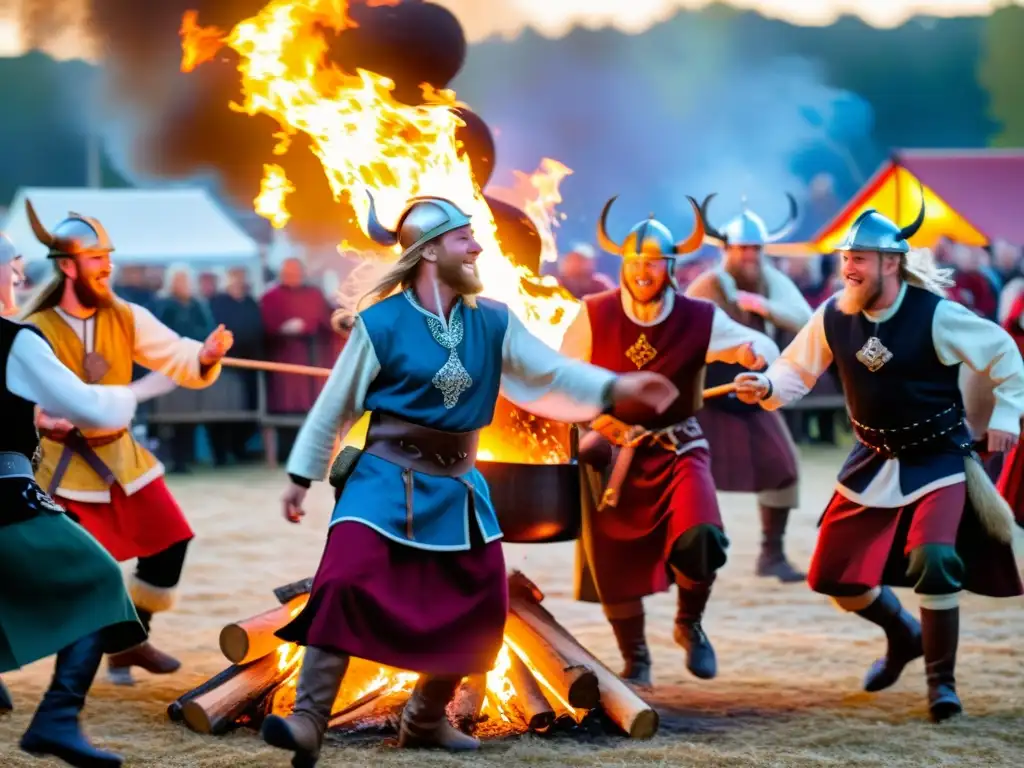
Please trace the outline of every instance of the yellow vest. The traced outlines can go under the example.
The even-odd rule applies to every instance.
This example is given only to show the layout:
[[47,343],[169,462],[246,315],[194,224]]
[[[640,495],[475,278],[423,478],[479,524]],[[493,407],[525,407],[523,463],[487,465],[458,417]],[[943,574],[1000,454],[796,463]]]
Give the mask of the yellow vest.
[[[106,385],[128,385],[132,379],[135,338],[134,317],[129,304],[116,299],[113,306],[97,310],[90,336],[95,333],[94,351],[107,361],[110,370],[96,383]],[[147,450],[136,442],[130,431],[125,431],[116,441],[94,447],[93,451],[111,471],[128,496],[161,474],[159,461]],[[56,310],[51,308],[33,314],[26,320],[39,328],[52,346],[58,359],[85,382],[84,360],[87,352],[76,331]],[[60,482],[58,493],[72,499],[84,501],[109,501],[108,487],[80,456],[74,454]],[[42,460],[35,476],[43,490],[48,489],[65,446],[43,436],[41,440]],[[84,429],[80,432],[88,438],[101,438],[115,434],[120,430]]]

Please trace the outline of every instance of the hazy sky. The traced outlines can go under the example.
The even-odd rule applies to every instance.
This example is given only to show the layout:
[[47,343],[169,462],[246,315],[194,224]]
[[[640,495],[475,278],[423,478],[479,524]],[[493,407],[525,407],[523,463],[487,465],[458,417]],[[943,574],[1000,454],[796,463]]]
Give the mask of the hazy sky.
[[[560,36],[574,25],[595,26],[613,25],[627,32],[640,32],[666,18],[679,8],[700,8],[710,4],[708,0],[433,0],[451,9],[460,19],[471,42],[493,34],[512,35],[528,24],[547,36]],[[803,25],[827,25],[843,14],[855,14],[874,26],[896,26],[915,14],[946,16],[989,14],[995,7],[1007,4],[1007,0],[729,0],[734,7],[757,10],[764,15]],[[0,18],[0,55],[15,55],[21,52],[19,34],[11,19]],[[60,52],[61,57],[88,56],[88,50],[79,42],[66,38],[50,48]],[[5,9],[14,10],[21,0],[0,0],[0,15]],[[1024,5],[1024,0],[1012,0],[1015,4]]]

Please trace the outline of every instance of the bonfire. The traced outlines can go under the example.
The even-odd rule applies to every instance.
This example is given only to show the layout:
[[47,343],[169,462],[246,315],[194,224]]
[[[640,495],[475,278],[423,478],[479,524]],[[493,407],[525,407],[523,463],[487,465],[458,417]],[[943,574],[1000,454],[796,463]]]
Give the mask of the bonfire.
[[[510,608],[505,629],[504,644],[490,673],[465,678],[448,708],[449,721],[464,732],[494,738],[526,733],[549,734],[578,730],[619,732],[633,738],[650,738],[658,730],[658,714],[606,666],[582,646],[542,605],[543,593],[519,571],[509,576]],[[274,633],[296,616],[307,600],[311,578],[275,590],[279,605],[253,617],[225,626],[220,635],[220,649],[233,665],[176,700],[168,707],[168,715],[199,733],[221,735],[241,726],[258,728],[267,714],[288,715],[292,710],[303,648],[279,640]],[[334,705],[328,728],[335,734],[397,732],[401,711],[419,676],[360,659],[353,659]]]

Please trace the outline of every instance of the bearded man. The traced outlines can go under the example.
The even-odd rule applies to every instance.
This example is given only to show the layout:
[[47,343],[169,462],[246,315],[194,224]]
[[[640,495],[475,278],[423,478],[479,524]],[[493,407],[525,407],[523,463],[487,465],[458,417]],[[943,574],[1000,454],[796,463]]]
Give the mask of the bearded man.
[[[840,247],[844,290],[821,306],[783,354],[764,374],[742,374],[736,379],[743,400],[771,410],[804,396],[832,362],[837,365],[857,441],[840,472],[834,495],[824,513],[808,579],[811,587],[884,630],[888,645],[886,655],[873,664],[864,681],[865,690],[878,691],[893,685],[909,662],[924,655],[930,717],[939,722],[962,712],[954,675],[959,633],[958,593],[963,590],[998,598],[1024,595],[1012,548],[1013,517],[973,452],[960,385],[961,364],[990,383],[995,404],[987,425],[987,450],[1005,452],[1016,442],[1024,409],[1024,364],[1012,338],[1001,328],[942,295],[953,281],[936,269],[928,253],[911,253],[907,241],[924,223],[924,201],[915,222],[902,229],[872,209],[858,216]],[[894,586],[913,587],[920,597],[920,623],[904,610],[892,590]]]
[[701,624],[717,571],[726,561],[727,542],[715,492],[708,444],[694,415],[701,408],[705,366],[716,361],[758,370],[778,356],[778,348],[770,338],[737,322],[711,302],[680,295],[674,280],[676,257],[700,249],[705,235],[698,204],[690,197],[697,223],[690,237],[677,244],[668,228],[652,217],[633,226],[620,246],[607,234],[606,219],[614,198],[602,209],[597,235],[601,248],[622,258],[621,288],[585,297],[578,315],[563,337],[562,353],[619,372],[647,370],[667,376],[681,393],[671,408],[628,431],[605,417],[595,421],[580,443],[580,458],[591,497],[584,496],[582,534],[577,547],[576,599],[602,603],[625,663],[622,678],[641,687],[651,685],[651,657],[645,639],[643,597],[677,587],[674,640],[686,650],[690,673],[707,680],[717,675],[716,654]]
[[[805,574],[796,570],[785,557],[784,542],[790,510],[798,506],[798,459],[795,445],[781,414],[766,412],[731,395],[710,400],[697,418],[711,446],[712,470],[717,491],[757,494],[762,532],[761,548],[754,571],[759,576],[776,578],[785,583],[804,580]],[[708,207],[715,194],[711,194],[700,207],[708,236],[720,242],[725,252],[721,266],[696,278],[685,291],[689,297],[710,299],[736,321],[774,337],[778,330],[797,333],[812,315],[808,303],[791,279],[764,260],[764,247],[787,236],[797,221],[796,200],[789,194],[790,214],[785,223],[770,233],[761,217],[745,208],[720,231],[708,222]],[[742,369],[736,364],[717,362],[708,365],[706,385],[715,386],[731,382]]]
[[[40,329],[61,361],[85,382],[124,386],[131,382],[133,362],[162,374],[173,384],[190,388],[206,388],[220,376],[220,360],[231,346],[233,336],[220,326],[203,343],[178,336],[142,307],[116,298],[110,287],[112,243],[101,222],[72,212],[50,232],[41,224],[30,201],[26,201],[28,217],[36,238],[48,248],[56,274],[25,309],[26,320]],[[77,428],[67,421],[42,412],[37,423],[42,433],[42,459],[37,475],[38,482],[88,530],[118,562],[139,558],[128,587],[139,616],[148,633],[153,614],[171,609],[193,531],[163,480],[164,468],[124,427],[113,429]],[[149,643],[108,658],[108,672],[113,683],[133,685],[131,668],[137,666],[155,674],[169,674],[180,668],[180,662]]]
[[493,418],[499,391],[512,402],[547,419],[586,420],[610,408],[623,417],[664,411],[679,393],[665,377],[645,372],[621,375],[564,357],[532,335],[506,305],[476,296],[482,289],[475,264],[481,251],[467,214],[448,199],[423,196],[410,201],[393,232],[380,225],[371,199],[367,230],[377,243],[404,249],[396,265],[369,295],[373,304],[356,314],[345,346],[300,433],[286,468],[292,481],[284,497],[286,518],[298,523],[309,483],[325,479],[336,439],[367,411],[372,413],[363,451],[343,450],[331,473],[337,500],[326,545],[306,608],[276,635],[306,647],[292,716],[266,718],[262,736],[268,744],[294,752],[293,765],[315,765],[331,710],[351,655],[421,674],[401,719],[399,746],[436,746],[453,750],[476,749],[480,742],[450,726],[444,711],[463,676],[490,671],[502,644],[507,613],[507,579],[500,541],[502,533],[483,475],[474,467],[479,433]]

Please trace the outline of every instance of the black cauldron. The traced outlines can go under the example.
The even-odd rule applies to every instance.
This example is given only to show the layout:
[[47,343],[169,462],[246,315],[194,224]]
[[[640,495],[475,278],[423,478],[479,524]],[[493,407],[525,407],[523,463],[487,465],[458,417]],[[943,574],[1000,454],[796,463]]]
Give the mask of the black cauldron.
[[507,543],[549,543],[575,540],[579,535],[581,525],[580,488],[580,471],[578,465],[578,430],[574,425],[569,431],[570,462],[558,464],[533,464],[492,461],[479,461],[476,466],[488,483],[492,502]]

